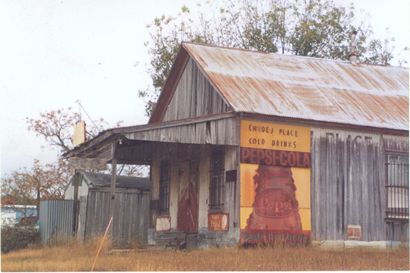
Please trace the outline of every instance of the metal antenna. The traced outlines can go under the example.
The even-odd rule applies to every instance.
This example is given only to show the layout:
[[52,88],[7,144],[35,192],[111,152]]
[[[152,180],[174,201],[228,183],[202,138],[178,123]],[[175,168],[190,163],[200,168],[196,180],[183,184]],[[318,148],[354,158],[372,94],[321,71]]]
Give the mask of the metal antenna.
[[87,112],[82,105],[80,101],[81,100],[76,100],[76,104],[77,102],[79,106],[80,116],[81,119],[81,108],[86,115],[90,121],[91,121],[95,128],[98,132],[100,131],[98,127],[94,121]]
[[78,99],[74,102],[78,104],[78,107],[79,119],[82,120],[81,108],[81,104],[80,99],[79,101]]

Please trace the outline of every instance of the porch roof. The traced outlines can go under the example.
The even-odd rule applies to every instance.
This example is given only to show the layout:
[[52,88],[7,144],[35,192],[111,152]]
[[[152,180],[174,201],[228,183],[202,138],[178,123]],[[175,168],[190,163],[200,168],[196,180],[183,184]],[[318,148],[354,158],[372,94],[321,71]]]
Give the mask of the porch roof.
[[[114,142],[119,142],[116,154],[125,156],[118,158],[120,163],[130,163],[137,160],[139,164],[149,161],[153,145],[160,143],[202,144],[231,145],[239,145],[239,136],[237,133],[237,123],[236,114],[232,112],[224,113],[195,118],[165,122],[157,124],[151,124],[123,127],[114,128],[103,131],[95,137],[83,143],[62,155],[67,158],[73,157],[88,158],[100,158],[105,159],[108,163],[113,157],[113,151],[112,147]],[[141,157],[142,153],[146,156]]]

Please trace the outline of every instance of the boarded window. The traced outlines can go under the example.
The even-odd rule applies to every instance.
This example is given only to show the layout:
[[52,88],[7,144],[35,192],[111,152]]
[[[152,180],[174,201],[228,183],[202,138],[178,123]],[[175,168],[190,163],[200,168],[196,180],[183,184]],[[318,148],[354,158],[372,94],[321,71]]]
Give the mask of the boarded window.
[[386,219],[395,220],[407,220],[408,222],[409,216],[409,160],[408,155],[387,154],[386,157],[386,169],[387,173],[386,178]]
[[210,210],[222,210],[224,203],[223,204],[224,196],[224,153],[223,149],[219,148],[215,148],[212,153],[211,159],[210,170],[210,177],[211,177],[209,194],[209,206]]
[[160,168],[159,198],[158,207],[159,213],[161,213],[165,214],[169,213],[169,204],[170,182],[170,166],[169,161],[161,161]]

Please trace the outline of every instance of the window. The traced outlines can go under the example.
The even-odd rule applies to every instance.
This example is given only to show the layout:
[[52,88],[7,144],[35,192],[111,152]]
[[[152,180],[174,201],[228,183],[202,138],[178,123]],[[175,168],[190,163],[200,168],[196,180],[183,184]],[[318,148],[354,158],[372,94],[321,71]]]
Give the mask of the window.
[[160,173],[159,194],[159,203],[158,205],[159,213],[169,213],[169,203],[170,181],[170,166],[169,161],[161,161],[160,169]]
[[407,220],[408,222],[409,216],[409,159],[408,155],[401,155],[388,154],[386,157],[386,172],[387,170],[386,179],[386,219],[391,220]]
[[210,210],[222,210],[224,203],[223,204],[224,196],[224,154],[223,149],[218,148],[213,150],[211,158],[210,171],[210,175],[211,179],[209,193],[210,191],[209,200],[209,206]]

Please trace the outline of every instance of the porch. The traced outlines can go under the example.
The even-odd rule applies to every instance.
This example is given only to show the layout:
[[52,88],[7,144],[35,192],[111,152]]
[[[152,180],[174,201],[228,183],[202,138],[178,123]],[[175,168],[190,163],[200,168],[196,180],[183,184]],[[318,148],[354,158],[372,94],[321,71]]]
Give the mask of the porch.
[[[92,166],[94,162],[100,162],[111,164],[111,192],[110,207],[116,207],[115,202],[119,202],[116,197],[116,170],[118,164],[145,165],[149,166],[151,187],[150,198],[150,217],[148,233],[148,244],[154,244],[171,245],[179,247],[183,244],[187,246],[233,244],[239,241],[239,189],[238,184],[239,178],[239,135],[237,117],[232,113],[226,113],[206,117],[137,126],[110,129],[101,133],[96,137],[82,144],[65,154],[65,157],[81,163],[79,169]],[[216,160],[221,163],[218,168],[210,163]],[[111,209],[111,217],[117,217]]]

